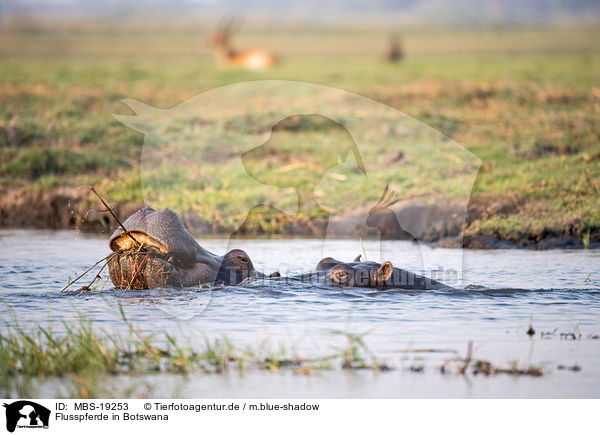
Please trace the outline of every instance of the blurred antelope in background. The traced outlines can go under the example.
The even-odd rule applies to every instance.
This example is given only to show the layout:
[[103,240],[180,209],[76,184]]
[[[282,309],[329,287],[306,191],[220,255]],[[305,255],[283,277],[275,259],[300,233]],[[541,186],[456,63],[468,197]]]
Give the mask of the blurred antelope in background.
[[227,22],[221,24],[213,34],[211,42],[214,48],[215,61],[220,68],[240,68],[254,70],[266,69],[275,65],[278,61],[274,55],[263,49],[250,49],[239,51],[234,49],[231,44],[231,40],[233,33],[239,28],[233,18]]
[[403,59],[404,53],[403,46],[398,36],[394,35],[390,37],[389,44],[386,56],[387,61],[393,63],[398,62]]

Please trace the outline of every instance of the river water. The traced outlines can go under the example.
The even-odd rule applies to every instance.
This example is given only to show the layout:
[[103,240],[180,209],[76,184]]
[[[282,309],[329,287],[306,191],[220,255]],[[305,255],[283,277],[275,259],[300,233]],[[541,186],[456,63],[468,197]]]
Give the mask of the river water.
[[[283,280],[256,282],[241,286],[210,289],[127,291],[105,290],[80,294],[59,292],[69,276],[75,277],[108,253],[107,237],[70,231],[0,230],[0,320],[11,323],[15,317],[24,329],[40,324],[52,326],[56,334],[64,330],[64,324],[85,315],[106,331],[124,329],[117,305],[121,304],[128,318],[144,333],[168,332],[193,343],[225,335],[236,345],[256,346],[264,340],[274,347],[284,346],[292,356],[324,356],[345,345],[344,336],[334,331],[366,333],[365,340],[372,352],[396,370],[388,372],[329,370],[308,377],[288,371],[273,373],[261,371],[220,375],[193,375],[183,379],[173,375],[150,376],[157,396],[174,394],[187,397],[600,397],[600,250],[561,250],[539,251],[517,250],[463,251],[460,274],[444,272],[439,277],[457,289],[440,291],[375,291],[367,289],[340,289]],[[255,239],[236,241],[250,255],[257,269],[266,272],[300,273],[312,270],[323,254],[321,241],[302,239]],[[543,366],[545,376],[535,377],[500,374],[491,376],[464,376],[451,373],[441,374],[439,368],[455,351],[464,356],[469,340],[474,343],[473,359],[485,359],[505,368],[514,360],[519,367]],[[415,245],[408,242],[385,242],[385,250],[378,242],[364,241],[365,254],[374,260],[381,250],[396,266],[418,271],[419,262],[414,259]],[[326,255],[350,261],[364,249],[359,240],[329,240]],[[422,246],[420,250],[442,268],[456,269],[460,251]],[[229,244],[225,239],[200,240],[204,247],[216,253],[223,253]],[[525,334],[531,320],[536,333],[532,338]],[[449,352],[413,352],[418,349],[445,350]],[[177,383],[177,394],[170,389]],[[568,370],[575,365],[581,370]]]

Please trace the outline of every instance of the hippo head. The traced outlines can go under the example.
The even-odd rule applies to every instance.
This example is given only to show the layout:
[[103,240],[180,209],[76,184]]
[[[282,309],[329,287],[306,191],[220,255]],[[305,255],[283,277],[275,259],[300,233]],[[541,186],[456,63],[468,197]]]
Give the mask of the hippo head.
[[124,226],[128,231],[124,232],[122,228],[118,228],[111,237],[109,243],[110,248],[114,251],[135,249],[139,245],[152,250],[161,255],[176,265],[182,267],[192,266],[200,260],[201,254],[201,248],[193,237],[184,226],[176,212],[169,209],[157,211],[149,207],[145,207],[131,216],[124,222]]
[[332,286],[341,287],[362,287],[375,288],[379,290],[395,289],[418,290],[442,290],[446,289],[453,290],[450,286],[426,276],[419,275],[400,268],[394,267],[391,262],[387,261],[382,264],[370,261],[360,262],[360,255],[352,262],[344,262],[328,257],[321,260],[318,264],[315,272],[319,281]]
[[215,280],[216,284],[240,283],[249,278],[255,277],[257,274],[250,258],[247,253],[239,249],[234,249],[225,254],[221,263],[221,266]]
[[109,242],[109,246],[115,253],[109,261],[109,273],[114,285],[121,288],[187,287],[207,283],[234,285],[257,274],[249,257],[244,251],[236,249],[221,257],[202,248],[184,226],[176,212],[168,209],[157,211],[147,207],[140,210],[126,220],[123,224],[127,231],[121,228],[115,231]]
[[335,286],[352,287],[385,287],[387,282],[392,276],[394,269],[392,263],[388,261],[382,264],[367,261],[365,262],[356,261],[347,263],[338,261],[328,257],[319,262],[316,268],[317,271],[322,271],[327,274],[326,280]]

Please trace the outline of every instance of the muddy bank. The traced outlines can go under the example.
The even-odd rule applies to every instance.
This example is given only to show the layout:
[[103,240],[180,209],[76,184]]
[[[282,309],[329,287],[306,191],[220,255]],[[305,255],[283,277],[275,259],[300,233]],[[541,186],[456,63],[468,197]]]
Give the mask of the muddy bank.
[[[88,189],[84,188],[62,187],[46,191],[21,189],[0,189],[0,227],[10,227],[48,229],[78,229],[86,231],[103,232],[110,232],[116,223],[109,213],[105,212],[102,207]],[[140,208],[143,204],[133,204],[129,205],[113,204],[113,210],[119,218],[123,220]]]
[[600,228],[589,228],[589,237],[581,222],[570,222],[558,228],[545,228],[539,231],[521,231],[515,230],[503,233],[499,231],[486,232],[474,230],[471,224],[491,218],[505,218],[520,212],[526,205],[514,197],[497,199],[471,198],[469,202],[459,201],[440,201],[431,203],[427,201],[402,201],[389,208],[395,213],[395,218],[390,214],[380,215],[368,225],[369,209],[358,210],[347,216],[332,218],[327,233],[328,237],[360,237],[364,239],[375,238],[409,240],[432,243],[434,247],[480,249],[507,249],[516,248],[539,249],[582,249],[586,247],[593,248],[600,248]]
[[[357,209],[343,216],[334,216],[329,219],[291,219],[285,216],[277,215],[268,221],[259,222],[252,219],[253,210],[240,228],[233,232],[234,236],[255,236],[278,235],[313,237],[409,240],[430,243],[435,247],[481,249],[508,249],[512,248],[549,249],[555,248],[574,249],[600,247],[600,228],[585,228],[577,221],[558,228],[545,228],[540,231],[485,232],[472,230],[473,223],[495,217],[506,217],[518,212],[524,206],[516,198],[488,199],[474,198],[467,204],[463,201],[402,201],[381,212],[375,213],[369,208]],[[67,187],[45,191],[35,191],[24,189],[5,189],[0,192],[0,227],[20,227],[46,229],[76,229],[93,232],[109,233],[118,225],[109,214],[103,211],[97,200],[88,189]],[[231,233],[230,229],[208,222],[194,212],[184,211],[180,214],[184,222],[198,238],[203,234],[219,235]],[[140,204],[113,204],[113,210],[122,221],[144,205]]]
[[467,207],[465,201],[439,201],[430,203],[422,201],[415,200],[411,201],[401,201],[386,209],[373,212],[373,208],[367,207],[356,210],[345,216],[335,216],[331,218],[327,233],[327,237],[360,237],[364,239],[375,238],[381,238],[389,240],[409,240],[425,242],[434,242],[445,238],[460,236],[464,226]]

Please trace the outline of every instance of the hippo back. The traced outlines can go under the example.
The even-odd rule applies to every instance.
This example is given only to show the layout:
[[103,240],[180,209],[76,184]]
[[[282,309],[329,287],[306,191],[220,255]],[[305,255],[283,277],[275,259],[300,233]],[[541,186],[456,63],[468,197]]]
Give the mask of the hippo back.
[[[183,266],[190,266],[198,261],[201,249],[196,241],[183,225],[176,212],[169,209],[157,211],[149,207],[145,207],[128,218],[123,225],[136,241],[146,246],[150,246],[158,250],[161,254],[168,255],[175,261]],[[111,237],[109,243],[111,250],[115,251],[132,249],[136,245],[132,238],[119,227]]]

